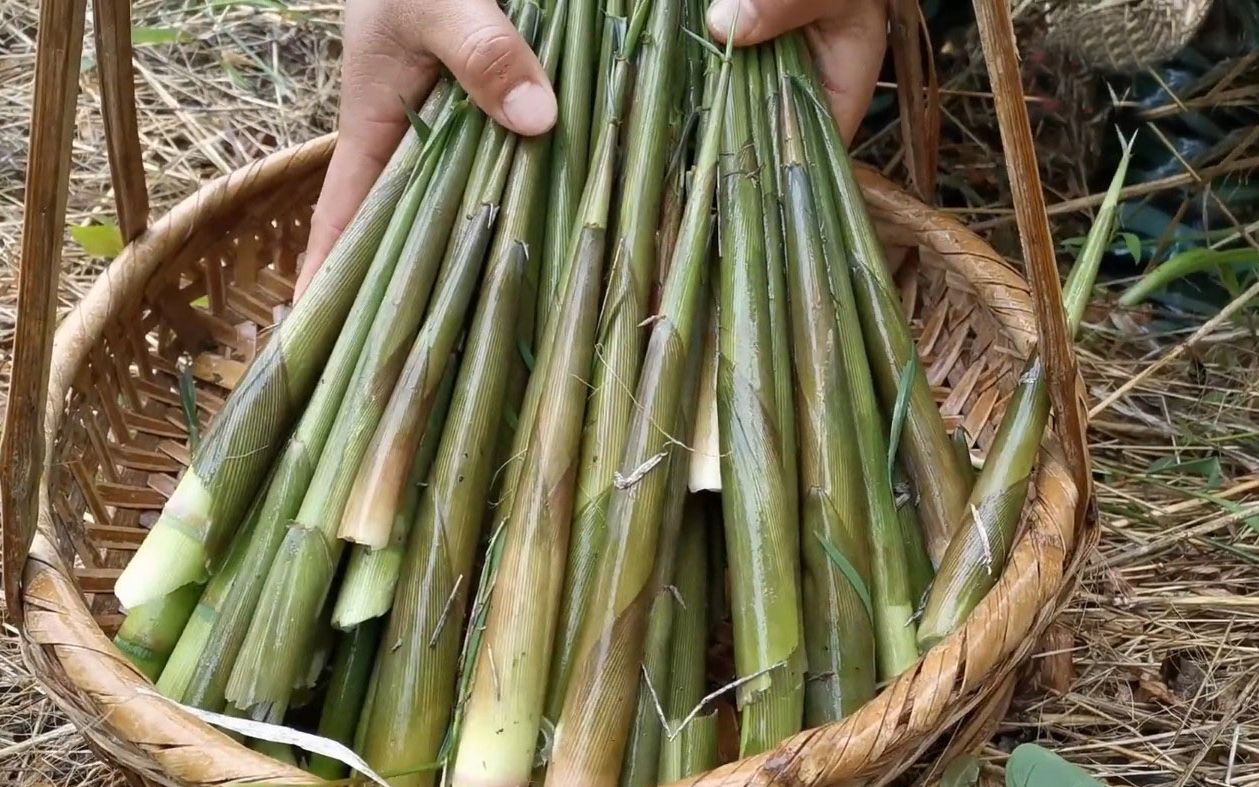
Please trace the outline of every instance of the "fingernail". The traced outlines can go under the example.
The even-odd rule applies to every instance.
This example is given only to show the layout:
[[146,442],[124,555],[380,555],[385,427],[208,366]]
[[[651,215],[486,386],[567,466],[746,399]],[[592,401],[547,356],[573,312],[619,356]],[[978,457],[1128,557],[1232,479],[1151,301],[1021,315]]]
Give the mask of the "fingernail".
[[512,88],[505,97],[502,104],[502,112],[507,123],[514,131],[526,135],[536,135],[548,131],[555,123],[557,111],[556,101],[553,92],[547,87],[534,82],[523,82]]
[[[715,0],[709,8],[706,15],[709,28],[712,33],[723,41],[733,33],[737,33],[737,29],[732,30],[732,26],[736,24],[736,14],[739,8],[739,0]],[[740,18],[739,27],[744,26],[744,22]]]

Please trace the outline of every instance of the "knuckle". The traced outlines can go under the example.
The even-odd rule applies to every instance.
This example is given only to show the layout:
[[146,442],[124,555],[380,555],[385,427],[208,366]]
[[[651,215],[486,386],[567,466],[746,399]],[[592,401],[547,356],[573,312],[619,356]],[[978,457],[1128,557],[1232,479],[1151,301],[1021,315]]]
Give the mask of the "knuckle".
[[472,30],[459,45],[455,55],[456,59],[470,75],[494,82],[505,81],[512,69],[515,50],[514,35],[494,26],[485,26]]

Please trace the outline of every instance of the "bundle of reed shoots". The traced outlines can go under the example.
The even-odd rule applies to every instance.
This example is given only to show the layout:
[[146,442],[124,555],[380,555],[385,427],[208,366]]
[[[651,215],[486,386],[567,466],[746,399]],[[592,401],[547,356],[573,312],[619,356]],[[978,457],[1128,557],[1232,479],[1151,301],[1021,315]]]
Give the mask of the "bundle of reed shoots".
[[[972,470],[966,435],[945,432],[890,273],[802,37],[792,34],[750,49],[719,48],[704,33],[704,5],[693,0],[511,0],[506,9],[557,87],[560,119],[552,133],[522,140],[490,120],[447,78],[412,115],[413,127],[306,294],[273,333],[220,414],[117,589],[128,613],[115,642],[174,701],[226,714],[299,727],[350,746],[393,785],[657,784],[720,765],[732,733],[742,755],[766,751],[797,731],[849,716],[968,616],[1002,574],[1050,411],[1040,364],[1030,359],[980,474]],[[1113,225],[1121,172],[1065,290],[1070,325],[1077,326]],[[348,776],[345,764],[261,739],[250,743],[331,780]]]

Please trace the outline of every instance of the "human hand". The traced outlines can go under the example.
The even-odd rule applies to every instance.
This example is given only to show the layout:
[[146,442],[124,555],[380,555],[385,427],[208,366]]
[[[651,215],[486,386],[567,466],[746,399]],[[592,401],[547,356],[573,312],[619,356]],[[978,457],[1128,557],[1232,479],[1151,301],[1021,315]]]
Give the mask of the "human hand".
[[736,26],[733,39],[736,46],[754,45],[794,29],[803,28],[829,98],[832,111],[846,141],[852,140],[871,102],[886,47],[886,0],[716,0],[708,9],[707,20],[711,35],[724,44],[733,22]]
[[409,125],[403,105],[414,106],[432,89],[443,63],[482,110],[505,127],[524,135],[537,135],[550,129],[555,122],[557,105],[550,83],[539,61],[494,0],[347,0],[344,15],[344,47],[338,140],[311,223],[310,237],[296,289],[299,296],[367,195]]

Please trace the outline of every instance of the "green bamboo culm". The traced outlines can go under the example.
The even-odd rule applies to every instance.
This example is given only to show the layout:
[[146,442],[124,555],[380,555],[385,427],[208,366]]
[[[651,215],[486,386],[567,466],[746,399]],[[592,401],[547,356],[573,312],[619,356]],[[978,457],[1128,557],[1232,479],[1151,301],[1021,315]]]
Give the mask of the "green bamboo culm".
[[[622,765],[620,780],[621,787],[654,787],[663,731],[656,698],[668,685],[670,646],[677,604],[670,586],[675,574],[679,540],[688,497],[689,454],[676,451],[669,461],[669,481],[652,583],[653,594],[645,638],[642,673],[637,692],[637,704]],[[697,387],[702,342],[695,342],[689,368],[693,379],[688,379],[686,392],[693,393]],[[685,433],[694,421],[694,396],[689,396],[678,417],[679,432]]]
[[714,710],[691,719],[675,737],[666,739],[662,746],[658,774],[659,784],[668,784],[709,771],[720,764],[718,747],[719,737],[718,712]]
[[[839,196],[825,170],[810,179],[821,227],[830,288],[839,325],[839,361],[848,385],[862,478],[871,578],[869,589],[874,614],[876,658],[880,680],[892,680],[918,659],[914,623],[915,602],[910,583],[906,551],[894,497],[888,435],[879,405],[866,346],[861,339],[862,327],[841,231]],[[801,123],[808,161],[827,161],[823,137],[838,130],[826,105],[801,75],[810,64],[800,35],[781,36],[776,42],[788,79],[784,80],[783,99],[794,101]],[[851,235],[877,248],[878,240],[863,237],[864,228]]]
[[[657,705],[657,693],[667,686],[669,647],[676,605],[670,587],[675,568],[678,540],[688,493],[691,458],[688,452],[674,452],[669,460],[669,480],[652,582],[653,596],[645,640],[641,679],[637,691],[637,704],[622,765],[620,784],[624,787],[655,787],[663,728]],[[656,274],[656,302],[662,292],[668,266],[667,258],[672,259],[684,209],[680,186],[681,178],[674,174],[669,181],[679,183],[677,214],[673,217],[662,206],[662,227],[658,243]],[[694,356],[688,363],[689,374],[675,432],[684,438],[692,433],[697,403],[697,393],[705,343],[697,340],[692,349]],[[687,136],[678,116],[674,121],[677,131],[675,146],[687,145]],[[682,154],[678,150],[671,167],[677,167],[680,175]]]
[[[158,677],[154,679],[158,691],[166,697],[199,707],[199,702],[188,702],[188,689],[202,662],[207,658],[206,650],[222,609],[233,587],[239,580],[240,571],[257,532],[264,498],[258,498],[254,503],[222,567],[200,591],[193,607],[176,634],[177,639]],[[274,480],[274,473],[264,485],[264,489],[269,489]],[[162,600],[173,598],[169,595]]]
[[717,760],[716,713],[705,708],[693,714],[707,693],[707,648],[710,623],[708,582],[710,575],[707,540],[708,526],[703,500],[693,497],[687,501],[679,542],[673,586],[677,596],[671,594],[669,600],[676,607],[669,647],[668,681],[658,688],[667,725],[658,760],[657,783],[670,783],[713,767]]
[[[383,621],[372,619],[339,636],[332,665],[331,676],[321,711],[317,732],[322,737],[337,741],[347,746],[351,744],[367,690],[369,678],[380,638]],[[348,770],[342,762],[316,754],[311,758],[308,769],[320,778],[332,780],[345,778]]]
[[[344,231],[304,293],[256,357],[201,444],[159,518],[116,584],[115,593],[125,609],[136,607],[191,582],[204,581],[208,568],[222,558],[289,428],[305,408],[336,345],[341,345],[354,328],[355,312],[374,312],[373,287],[363,284],[396,261],[399,246],[382,244],[427,144],[414,127],[408,131],[356,214]],[[425,106],[440,105],[446,94],[435,90]]]
[[[907,413],[898,451],[918,491],[920,519],[933,563],[938,565],[949,542],[952,523],[959,521],[970,489],[929,385],[878,236],[872,222],[845,145],[832,115],[816,97],[825,95],[810,60],[803,58],[797,76],[809,94],[824,144],[826,167],[833,175],[840,228],[869,363],[884,410],[891,412],[901,393],[902,379],[910,370]],[[796,35],[780,38],[791,47],[803,46]]]
[[911,596],[916,611],[925,600],[925,593],[934,579],[934,569],[927,551],[917,511],[916,494],[899,461],[894,467],[893,482],[893,490],[902,539],[904,544]]
[[[407,278],[407,270],[399,268],[390,284],[389,309],[378,313],[307,492],[269,570],[263,592],[227,687],[227,699],[242,707],[284,699],[295,683],[301,650],[328,590],[345,542],[335,536],[352,485],[379,425],[390,422],[397,392],[418,393],[422,403],[405,413],[407,418],[422,424],[429,414],[479,274],[498,199],[506,173],[504,150],[496,152],[496,178],[487,188],[487,199],[449,254],[443,254],[484,121],[481,112],[467,112],[444,165],[440,166],[412,230],[418,250],[409,267],[436,270],[448,255],[426,315],[415,334],[410,292],[394,287]],[[429,371],[422,384],[405,385],[416,366]],[[398,450],[409,459],[415,454],[415,441]],[[411,353],[401,352],[413,335]],[[396,396],[385,398],[384,392],[392,389]]]
[[[250,748],[271,758],[293,766],[298,766],[296,754],[291,744],[259,739],[249,739],[248,744]],[[231,715],[269,724],[282,725],[288,709],[287,704],[282,703],[265,707],[252,712],[246,712],[234,709]]]
[[[652,593],[651,584],[668,490],[668,458],[682,451],[679,438],[670,432],[684,401],[688,366],[703,338],[705,296],[722,113],[713,112],[701,142],[683,224],[658,311],[654,317],[634,401],[627,440],[608,510],[607,544],[597,571],[600,580],[580,632],[547,774],[547,784],[602,784],[617,779],[631,727]],[[717,106],[723,106],[731,71],[726,61],[716,91]],[[661,3],[656,3],[653,18],[665,13]]]
[[492,557],[494,586],[485,615],[485,627],[471,653],[470,692],[459,722],[453,777],[457,783],[518,783],[530,780],[546,701],[547,681],[561,599],[587,386],[592,366],[619,133],[619,110],[628,91],[630,65],[634,62],[651,3],[639,3],[626,35],[613,78],[614,95],[600,131],[568,254],[567,273],[560,304],[546,328],[526,394],[517,440],[519,458],[507,471],[501,554]]
[[[184,703],[213,711],[223,710],[226,685],[257,603],[268,569],[305,494],[372,322],[405,244],[414,218],[449,139],[457,93],[449,81],[441,81],[419,112],[420,119],[432,127],[350,312],[307,407],[271,472],[271,480],[265,485],[257,523],[249,535],[238,534],[237,541],[248,542],[237,566],[229,561],[209,579],[203,598],[204,612],[211,622],[186,629],[176,650],[170,681],[184,686],[182,694]],[[179,672],[191,672],[187,679]]]
[[[966,516],[959,523],[930,590],[918,634],[920,648],[925,651],[959,628],[996,583],[1005,567],[1020,522],[1032,472],[1049,417],[1050,402],[1041,355],[1035,353],[1025,365],[969,499]],[[1105,249],[1112,237],[1117,220],[1119,199],[1132,153],[1128,142],[1102,205],[1063,290],[1068,330],[1074,335],[1080,325]]]
[[[618,53],[625,34],[628,14],[625,0],[604,0],[597,39],[599,43],[594,74],[595,78],[594,96],[591,110],[596,129],[599,120],[605,116],[612,92],[611,88],[614,60]],[[637,0],[630,0],[631,7]]]
[[[565,281],[564,270],[579,204],[589,165],[589,151],[595,140],[591,140],[593,91],[601,15],[600,0],[569,0],[565,11],[567,15],[563,51],[558,67],[557,121],[551,133],[552,147],[543,243],[538,255],[540,259],[534,339],[541,342]],[[592,116],[596,123],[601,116],[596,110]]]
[[[378,549],[387,545],[397,511],[406,493],[407,480],[417,448],[435,405],[446,367],[439,349],[448,334],[459,331],[463,324],[441,323],[434,329],[419,332],[400,373],[394,372],[397,383],[383,414],[374,400],[368,400],[362,423],[375,431],[354,473],[337,532],[338,538]],[[461,252],[484,256],[483,246],[489,240],[488,227],[495,222],[495,211],[503,189],[495,180],[505,178],[514,158],[517,137],[498,123],[489,123],[479,111],[466,133],[479,136],[464,183],[454,189],[463,195],[445,243],[444,261],[434,299],[434,311],[451,306],[444,298],[466,305],[475,286],[480,268],[460,263]],[[539,29],[541,9],[534,0],[519,0],[511,5],[512,19],[526,42],[533,43]],[[403,354],[398,351],[392,362],[402,363]],[[374,406],[380,418],[370,424]],[[469,236],[480,242],[464,245]]]
[[[850,715],[873,696],[876,684],[874,614],[870,591],[872,576],[860,455],[857,448],[855,410],[844,365],[833,353],[841,344],[839,320],[831,294],[817,208],[814,201],[801,125],[788,74],[777,87],[779,178],[784,218],[798,421],[801,533],[803,564],[804,632],[810,673],[805,694],[805,715],[811,725]],[[735,553],[731,549],[731,572],[735,573]]]
[[723,516],[731,564],[737,667],[741,677],[763,672],[737,689],[741,715],[741,753],[749,755],[765,751],[801,728],[804,702],[805,638],[801,627],[800,552],[799,522],[789,515],[782,438],[776,425],[784,416],[778,405],[767,259],[762,174],[751,126],[753,82],[761,86],[757,51],[745,48],[735,52],[729,100],[714,104],[714,113],[725,113],[721,187],[721,273],[717,402],[719,429]]
[[557,651],[549,684],[548,716],[558,717],[580,627],[587,613],[595,585],[600,581],[597,571],[606,538],[606,512],[620,458],[625,447],[644,347],[643,321],[648,315],[652,281],[657,266],[655,244],[659,215],[643,207],[660,204],[668,160],[666,128],[680,85],[676,71],[680,9],[676,2],[658,2],[645,31],[633,101],[625,131],[627,141],[618,222],[610,250],[611,258],[600,321],[591,393],[587,407],[562,610],[556,641]]
[[113,640],[116,647],[151,681],[158,680],[202,594],[203,586],[198,583],[190,583],[163,596],[135,608],[128,613]]
[[459,366],[454,356],[446,370],[434,405],[417,448],[401,501],[395,514],[388,543],[377,550],[361,543],[354,546],[341,582],[332,616],[333,626],[344,631],[353,629],[366,621],[386,614],[392,604],[409,534],[417,516],[422,487],[428,475],[442,435],[453,391],[456,371]]
[[778,95],[778,72],[771,45],[757,48],[756,71],[760,81],[752,80],[748,84],[751,107],[765,107],[765,111],[752,111],[752,131],[757,161],[760,165],[760,191],[762,198],[762,217],[765,229],[766,274],[770,313],[771,361],[773,365],[775,401],[778,409],[776,425],[782,444],[781,451],[785,498],[784,518],[795,521],[799,519],[799,480],[795,393],[791,355],[791,329],[786,278],[786,254],[779,194],[777,155],[778,136],[773,133],[773,119],[777,117]]
[[[380,651],[372,680],[374,697],[362,716],[359,751],[375,770],[393,774],[395,787],[415,787],[432,784],[437,774],[425,766],[440,760],[452,718],[465,609],[472,586],[477,547],[493,475],[499,459],[495,437],[499,434],[516,342],[502,326],[516,324],[519,311],[527,306],[520,285],[526,274],[529,239],[540,225],[551,139],[542,137],[521,141],[504,194],[498,227],[465,349],[448,418],[428,480],[421,492],[418,517],[411,535],[383,641],[400,644]],[[567,19],[563,0],[549,8],[538,56],[545,67],[553,74]]]

